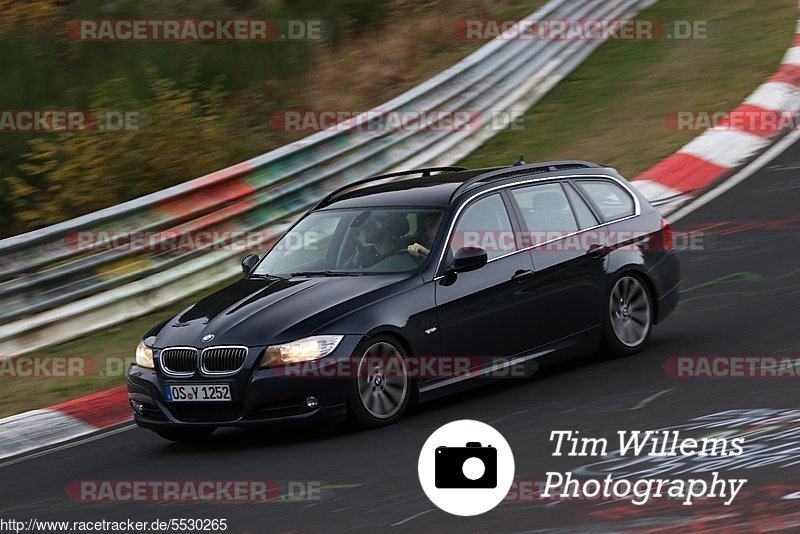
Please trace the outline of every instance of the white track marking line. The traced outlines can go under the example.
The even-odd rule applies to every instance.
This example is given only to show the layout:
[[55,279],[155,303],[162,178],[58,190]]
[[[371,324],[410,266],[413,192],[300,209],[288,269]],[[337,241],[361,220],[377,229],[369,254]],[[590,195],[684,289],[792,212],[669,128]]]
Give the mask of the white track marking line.
[[643,409],[653,401],[658,398],[672,391],[675,388],[671,388],[656,393],[639,402],[636,406],[630,410],[636,410]]
[[429,509],[411,516],[407,518],[392,524],[391,527],[394,527],[399,526],[403,524],[419,517],[432,511],[434,511],[434,509]]

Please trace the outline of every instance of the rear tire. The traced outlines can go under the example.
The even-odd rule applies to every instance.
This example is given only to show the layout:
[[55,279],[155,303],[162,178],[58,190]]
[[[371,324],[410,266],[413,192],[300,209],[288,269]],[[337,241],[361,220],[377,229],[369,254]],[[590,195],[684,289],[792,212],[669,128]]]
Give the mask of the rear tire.
[[652,331],[654,312],[653,300],[647,285],[643,279],[638,274],[627,272],[614,279],[606,296],[604,307],[603,338],[603,346],[606,352],[612,357],[623,357],[632,355],[641,351],[647,343]]
[[414,383],[410,378],[406,364],[406,355],[401,345],[391,336],[378,335],[367,339],[354,351],[358,358],[356,366],[357,375],[350,379],[347,389],[348,420],[360,428],[377,428],[390,425],[397,421],[405,412],[412,394]]
[[214,426],[209,428],[174,428],[153,430],[154,432],[164,439],[171,441],[183,443],[190,443],[203,441],[211,435],[216,429]]

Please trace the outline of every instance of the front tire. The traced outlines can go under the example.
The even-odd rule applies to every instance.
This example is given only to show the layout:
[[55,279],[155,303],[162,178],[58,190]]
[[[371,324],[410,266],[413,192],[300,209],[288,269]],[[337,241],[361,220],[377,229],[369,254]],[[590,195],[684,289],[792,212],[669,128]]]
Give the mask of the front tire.
[[190,443],[201,442],[210,436],[216,429],[214,426],[209,428],[167,428],[154,430],[155,433],[167,440],[182,443]]
[[635,354],[642,350],[646,344],[652,331],[654,312],[652,297],[646,283],[639,276],[632,273],[625,273],[615,279],[607,296],[604,317],[603,331],[604,347],[612,357],[622,357]]
[[356,376],[350,379],[348,386],[348,418],[358,426],[366,428],[376,428],[390,425],[397,421],[406,409],[412,394],[413,381],[409,378],[405,352],[397,341],[388,336],[376,336],[366,340],[355,353],[358,357]]

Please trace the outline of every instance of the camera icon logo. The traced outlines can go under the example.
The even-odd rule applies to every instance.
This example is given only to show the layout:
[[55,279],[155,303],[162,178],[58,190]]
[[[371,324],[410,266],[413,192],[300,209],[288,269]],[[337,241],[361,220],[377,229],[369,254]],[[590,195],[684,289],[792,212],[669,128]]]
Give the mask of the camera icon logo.
[[490,446],[482,447],[480,442],[468,442],[465,447],[453,447],[439,446],[435,452],[435,484],[437,488],[495,488],[497,484],[497,450]]
[[487,512],[499,504],[507,495],[514,479],[514,461],[513,454],[506,440],[496,429],[482,422],[471,420],[459,420],[444,425],[431,434],[420,452],[418,470],[421,486],[430,500],[439,508],[454,515],[472,516]]

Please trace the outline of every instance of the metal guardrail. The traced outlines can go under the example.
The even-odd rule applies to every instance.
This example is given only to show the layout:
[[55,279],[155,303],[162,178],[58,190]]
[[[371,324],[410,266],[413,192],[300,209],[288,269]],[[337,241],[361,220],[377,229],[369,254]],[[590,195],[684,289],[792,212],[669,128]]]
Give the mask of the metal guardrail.
[[[196,231],[268,231],[278,236],[293,219],[335,188],[363,177],[395,169],[454,164],[540,99],[600,45],[599,41],[540,41],[500,38],[488,43],[458,63],[420,85],[350,122],[351,130],[341,126],[320,132],[245,162],[159,192],[42,229],[0,241],[0,357],[23,353],[142,315],[237,274],[239,250],[217,250],[219,242],[185,251],[144,252],[121,243],[95,242],[94,252],[76,245],[77,232],[159,232],[182,237]],[[492,111],[503,114],[481,127],[438,131],[423,128],[373,131],[361,127],[381,114],[404,110],[435,110],[439,118],[450,112],[458,124],[456,111],[469,110],[492,118]],[[631,17],[657,0],[552,0],[526,18],[530,20],[622,19]]]

